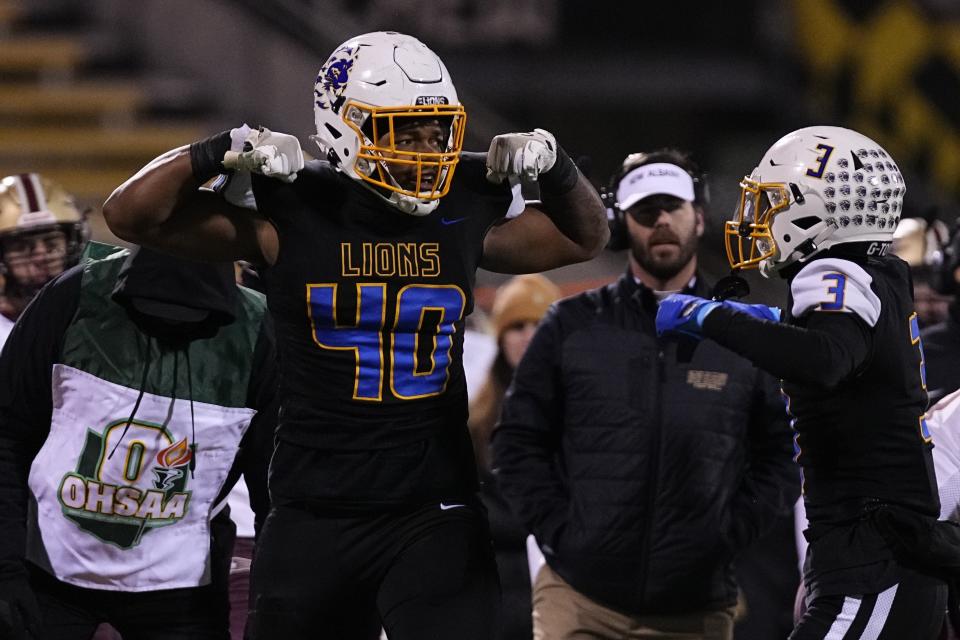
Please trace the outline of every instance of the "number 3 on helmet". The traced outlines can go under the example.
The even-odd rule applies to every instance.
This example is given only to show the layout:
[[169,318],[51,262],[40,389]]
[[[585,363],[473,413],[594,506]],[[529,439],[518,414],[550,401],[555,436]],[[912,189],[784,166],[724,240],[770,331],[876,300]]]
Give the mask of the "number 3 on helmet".
[[[440,58],[416,38],[394,32],[375,32],[354,37],[338,47],[320,69],[315,86],[314,109],[317,134],[313,138],[332,165],[349,177],[368,187],[393,206],[411,215],[426,215],[435,209],[441,197],[447,193],[462,148],[466,116],[448,72]],[[395,131],[405,123],[425,120],[436,121],[450,128],[445,147],[435,152],[404,150],[395,145]],[[416,189],[401,185],[393,174],[400,169],[416,170]]]
[[766,277],[796,262],[802,262],[833,246],[848,243],[861,243],[865,251],[890,243],[901,216],[905,185],[899,169],[891,156],[876,142],[855,131],[839,127],[816,126],[798,130],[784,136],[767,151],[751,175],[742,179],[739,204],[733,219],[725,222],[725,237],[728,260],[734,269],[758,268]]

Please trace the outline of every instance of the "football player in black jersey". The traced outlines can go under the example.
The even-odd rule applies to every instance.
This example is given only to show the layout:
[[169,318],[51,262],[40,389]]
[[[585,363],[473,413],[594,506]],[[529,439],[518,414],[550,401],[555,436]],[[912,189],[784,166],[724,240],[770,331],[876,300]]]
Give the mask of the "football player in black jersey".
[[[781,378],[796,433],[797,457],[804,473],[804,498],[809,524],[805,534],[809,544],[804,573],[808,607],[791,636],[791,640],[879,638],[933,639],[938,632],[944,615],[946,588],[924,557],[924,532],[934,532],[940,504],[931,456],[932,442],[924,417],[927,400],[922,349],[907,264],[887,251],[901,214],[905,185],[895,161],[876,142],[856,132],[838,127],[816,126],[789,133],[770,148],[751,175],[743,178],[737,216],[726,224],[727,253],[734,269],[759,267],[763,275],[781,274],[791,286],[785,323],[776,322],[766,307],[674,295],[661,302],[657,319],[658,331],[712,338]],[[913,538],[914,549],[903,543]]]
[[[262,265],[269,306],[277,328],[282,374],[282,412],[270,478],[274,506],[259,543],[253,574],[254,602],[251,625],[255,638],[368,638],[384,626],[391,640],[492,638],[498,604],[498,583],[485,516],[477,499],[462,360],[464,318],[471,312],[477,267],[508,273],[535,272],[593,258],[603,247],[609,234],[599,197],[551,135],[544,131],[496,136],[486,154],[461,152],[466,115],[442,61],[422,43],[403,34],[381,32],[355,37],[337,48],[320,70],[315,89],[316,137],[325,159],[304,164],[294,137],[242,127],[160,156],[114,192],[104,206],[104,217],[117,236],[170,252],[218,260],[245,259]],[[537,180],[543,205],[526,206],[520,196],[520,180]],[[224,164],[238,168],[217,193],[197,189],[224,170]]]

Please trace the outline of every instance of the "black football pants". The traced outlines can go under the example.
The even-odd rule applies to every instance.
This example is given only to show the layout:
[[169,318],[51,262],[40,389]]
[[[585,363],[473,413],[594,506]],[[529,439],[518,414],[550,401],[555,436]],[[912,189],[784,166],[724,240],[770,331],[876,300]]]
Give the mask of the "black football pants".
[[827,595],[815,597],[807,603],[807,608],[788,640],[935,640],[942,628],[947,602],[947,587],[941,580],[904,569],[900,582],[879,593],[852,595]]
[[119,592],[80,588],[60,581],[39,569],[32,572],[31,585],[35,592],[40,606],[44,627],[42,640],[89,640],[101,622],[108,622],[119,631],[124,640],[229,640],[227,591],[221,586],[209,585],[200,587],[141,592]]
[[252,570],[253,600],[249,630],[254,640],[372,640],[378,637],[381,624],[391,640],[492,640],[499,610],[499,584],[486,516],[482,508],[473,504],[435,504],[424,505],[411,511],[356,515],[330,515],[288,504],[275,506],[270,512],[260,538]]

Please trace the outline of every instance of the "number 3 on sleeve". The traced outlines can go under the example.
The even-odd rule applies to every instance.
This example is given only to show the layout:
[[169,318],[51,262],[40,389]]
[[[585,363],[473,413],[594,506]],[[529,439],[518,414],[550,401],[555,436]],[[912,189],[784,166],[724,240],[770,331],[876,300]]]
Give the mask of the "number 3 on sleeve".
[[846,276],[839,273],[828,273],[823,276],[824,282],[832,280],[836,284],[827,288],[827,293],[833,296],[833,300],[828,302],[821,303],[820,310],[827,311],[840,311],[844,310],[844,304],[846,281]]

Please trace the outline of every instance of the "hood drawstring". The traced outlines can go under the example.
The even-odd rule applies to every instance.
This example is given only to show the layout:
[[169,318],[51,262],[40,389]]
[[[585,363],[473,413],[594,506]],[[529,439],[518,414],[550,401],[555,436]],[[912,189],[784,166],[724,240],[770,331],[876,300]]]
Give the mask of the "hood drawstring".
[[182,349],[185,356],[187,371],[188,397],[190,409],[191,423],[191,434],[189,448],[191,452],[191,456],[188,465],[192,480],[196,466],[195,420],[194,415],[192,384],[192,375],[190,362],[189,349],[190,344],[189,342],[181,349],[179,348],[174,351],[174,370],[173,372],[174,384],[171,394],[172,401],[175,403],[177,399],[177,386],[179,379],[179,355]]
[[191,439],[190,443],[191,457],[189,463],[189,467],[192,479],[194,476],[194,471],[196,467],[196,458],[197,444],[195,438],[195,423],[192,384],[192,375],[189,351],[190,343],[189,342],[184,349],[186,358],[187,372],[188,392],[191,421]]
[[[107,459],[111,459],[124,438],[136,415],[144,395],[151,362],[151,336],[147,334],[146,351],[138,395],[130,415],[127,419],[120,437],[113,447]],[[192,374],[189,350],[189,341],[183,349],[187,370],[188,399],[190,408],[191,428],[191,436],[189,446],[191,453],[189,468],[192,479],[196,466],[196,454],[197,450],[192,382]],[[178,351],[174,351],[174,369],[173,373],[174,385],[172,392],[172,402],[175,403],[177,398],[176,389],[178,377],[178,368],[179,362]]]
[[151,357],[151,336],[147,333],[146,351],[144,359],[141,382],[137,398],[131,413],[127,420],[121,435],[108,456],[108,460],[111,459],[117,449],[124,438],[138,410],[145,391],[150,364]]

